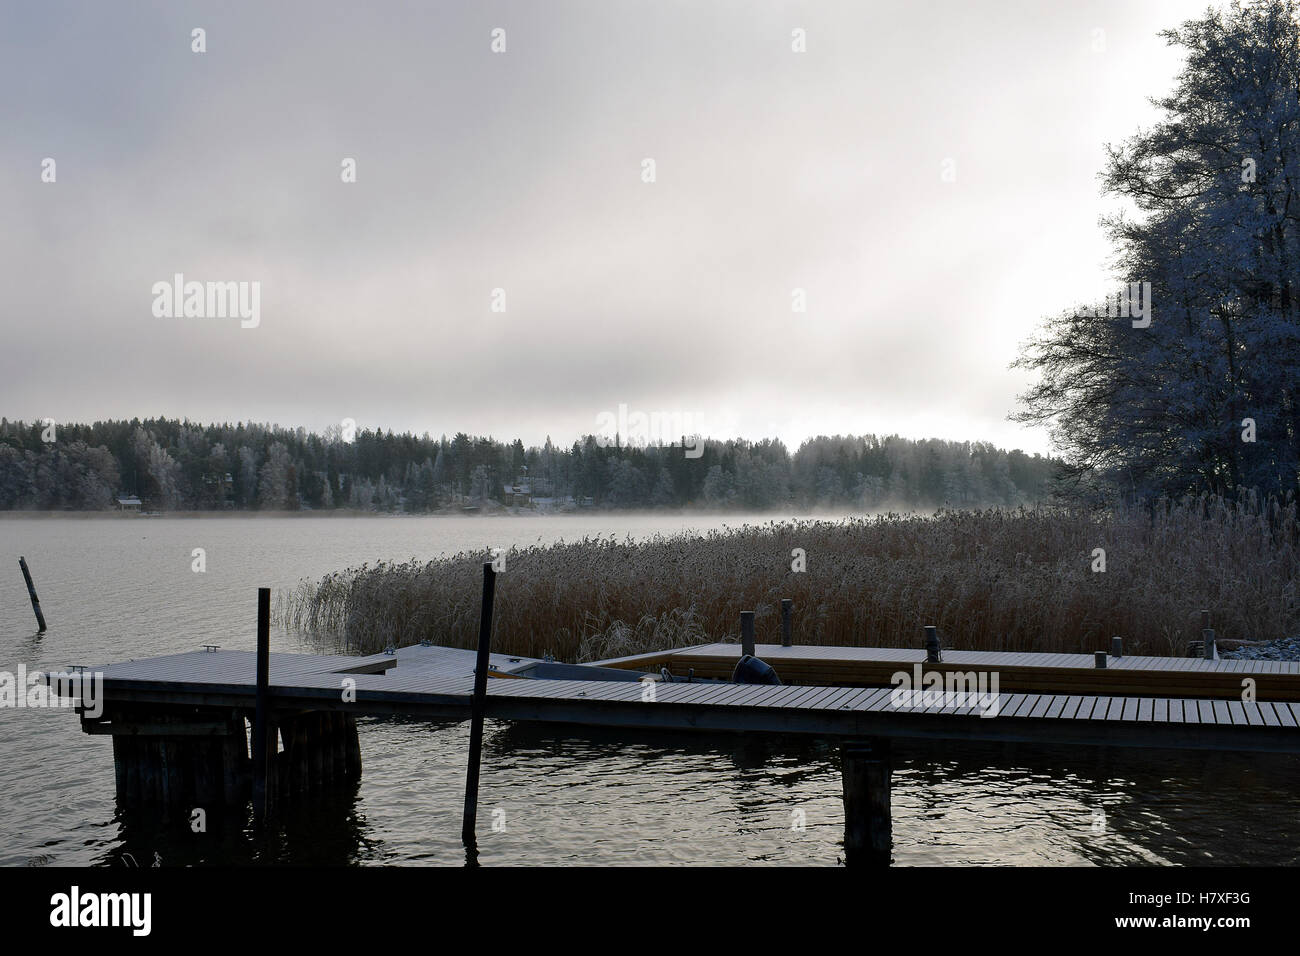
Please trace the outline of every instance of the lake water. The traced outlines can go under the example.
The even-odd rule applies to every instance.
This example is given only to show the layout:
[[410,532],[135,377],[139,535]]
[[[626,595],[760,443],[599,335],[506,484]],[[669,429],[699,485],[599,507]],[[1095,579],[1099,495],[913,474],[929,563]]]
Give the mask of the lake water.
[[[47,670],[197,649],[204,644],[253,649],[256,587],[281,588],[359,563],[613,534],[620,538],[739,524],[745,519],[601,515],[532,517],[274,517],[0,519],[0,671]],[[479,818],[481,864],[836,864],[842,856],[842,808],[835,748],[796,738],[758,744],[746,738],[579,730],[487,723]],[[1300,758],[954,744],[896,745],[893,798],[895,865],[1300,864]],[[254,838],[240,825],[201,834],[118,813],[110,741],[82,734],[72,710],[0,709],[0,865],[182,865],[229,862],[461,864],[460,824],[468,727],[380,718],[359,721],[365,774],[357,787],[307,811],[290,811],[269,837]],[[20,553],[29,561],[49,626],[39,637],[17,563]],[[292,633],[273,632],[274,651],[320,650]],[[206,552],[206,573],[191,571],[195,547]]]

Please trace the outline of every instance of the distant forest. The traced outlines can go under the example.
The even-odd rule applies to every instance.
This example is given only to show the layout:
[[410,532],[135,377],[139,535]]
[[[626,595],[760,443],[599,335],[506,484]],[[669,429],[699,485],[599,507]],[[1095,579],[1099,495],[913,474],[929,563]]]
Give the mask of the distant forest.
[[209,425],[163,419],[64,424],[54,427],[0,419],[0,510],[111,510],[121,498],[138,497],[144,510],[352,510],[412,513],[498,507],[694,508],[750,511],[1005,506],[1028,504],[1047,498],[1061,463],[1052,458],[999,449],[987,443],[844,436],[811,438],[791,454],[780,441],[704,441],[700,457],[687,457],[683,445],[630,446],[586,436],[565,449],[548,442],[537,448],[459,433],[450,439],[361,429],[347,441],[337,427],[322,434],[261,424]]

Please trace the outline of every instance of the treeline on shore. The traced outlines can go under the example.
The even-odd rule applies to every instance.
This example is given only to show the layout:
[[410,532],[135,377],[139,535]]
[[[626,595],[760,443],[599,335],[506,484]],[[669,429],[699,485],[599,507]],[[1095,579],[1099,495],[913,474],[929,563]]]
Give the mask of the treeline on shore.
[[109,510],[123,497],[138,497],[144,510],[353,510],[420,513],[495,503],[524,507],[685,508],[758,511],[825,508],[854,509],[1015,506],[1048,498],[1061,463],[1050,457],[1000,449],[988,443],[864,436],[820,436],[804,441],[792,455],[779,440],[632,445],[585,436],[565,449],[548,441],[538,448],[460,432],[449,438],[360,428],[350,435],[335,427],[322,434],[255,423],[203,425],[181,420],[154,419],[55,425],[0,419],[0,510]]

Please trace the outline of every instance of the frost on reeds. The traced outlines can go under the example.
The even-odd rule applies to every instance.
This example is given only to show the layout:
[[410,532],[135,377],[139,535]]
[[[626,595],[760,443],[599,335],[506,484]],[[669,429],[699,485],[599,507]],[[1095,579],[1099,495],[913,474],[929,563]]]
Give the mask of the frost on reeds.
[[[801,644],[919,646],[923,625],[937,624],[947,647],[962,649],[1085,652],[1108,647],[1110,635],[1123,635],[1127,654],[1184,654],[1188,639],[1199,637],[1199,610],[1210,609],[1219,638],[1272,639],[1297,633],[1297,516],[1295,502],[1264,501],[1248,493],[1233,499],[1211,496],[1095,510],[1057,508],[942,512],[932,517],[891,515],[833,521],[772,522],[694,535],[659,536],[638,542],[595,539],[510,550],[497,585],[493,651],[571,661],[587,661],[737,637],[739,611],[754,609],[758,642],[780,643],[780,599],[794,599],[794,640]],[[422,641],[471,649],[477,638],[483,554],[463,553],[430,562],[366,565],[335,573],[279,597],[276,617],[287,627],[340,636],[352,650],[366,653]],[[791,571],[792,550],[806,551],[806,572]],[[1097,548],[1105,549],[1106,570],[1093,571]]]

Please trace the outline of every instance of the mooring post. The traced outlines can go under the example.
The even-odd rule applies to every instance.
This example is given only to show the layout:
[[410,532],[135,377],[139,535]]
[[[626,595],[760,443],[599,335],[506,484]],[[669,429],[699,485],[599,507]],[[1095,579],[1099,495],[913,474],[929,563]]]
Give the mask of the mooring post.
[[754,611],[742,611],[740,615],[741,623],[741,641],[742,655],[754,656],[755,652],[754,627]]
[[252,740],[252,794],[255,822],[260,825],[267,819],[271,800],[271,782],[275,779],[272,768],[274,749],[270,747],[271,737],[269,706],[269,644],[270,588],[258,588],[258,598],[255,711]]
[[25,557],[20,556],[20,567],[25,580],[33,610],[39,627],[39,633],[44,633],[47,629],[46,623]]
[[1203,646],[1203,651],[1204,659],[1209,660],[1213,660],[1217,659],[1215,643],[1215,634],[1213,630],[1210,626],[1210,614],[1208,610],[1202,610],[1201,615],[1202,622]]
[[495,583],[495,571],[490,561],[483,564],[483,583],[480,625],[471,709],[471,726],[462,832],[462,840],[472,860],[476,857],[476,814],[488,667],[490,658],[490,639]]
[[1107,653],[1104,651],[1096,651],[1094,655],[1095,667],[1099,669],[1105,669],[1107,666]]
[[941,662],[941,645],[936,626],[924,626],[924,644],[927,656],[927,663],[936,663]]
[[782,647],[792,647],[792,599],[781,599],[782,627]]
[[891,798],[891,747],[888,738],[873,738],[866,740],[847,740],[841,746],[843,793],[845,817],[844,842],[846,865],[860,864],[888,865],[891,861],[892,843]]
[[1111,656],[1117,658],[1122,658],[1123,654],[1123,638],[1120,636],[1113,636],[1111,642]]

